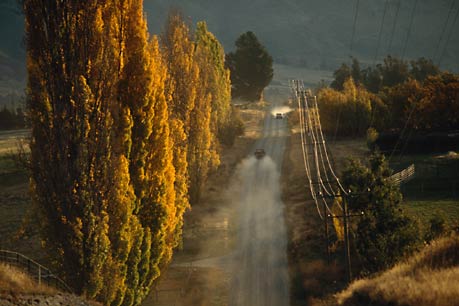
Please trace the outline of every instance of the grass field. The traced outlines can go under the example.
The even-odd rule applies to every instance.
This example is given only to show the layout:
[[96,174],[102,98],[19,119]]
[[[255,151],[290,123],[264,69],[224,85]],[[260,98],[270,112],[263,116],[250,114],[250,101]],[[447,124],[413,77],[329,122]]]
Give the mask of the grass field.
[[407,201],[405,204],[405,210],[412,216],[413,216],[419,220],[421,225],[427,224],[432,217],[436,216],[440,216],[446,221],[449,226],[455,226],[459,225],[459,200],[415,200],[413,201]]
[[426,154],[408,155],[394,158],[391,166],[397,170],[403,169],[410,164],[414,164],[416,168],[416,172],[414,178],[401,186],[401,189],[404,196],[404,203],[405,211],[419,220],[421,226],[425,226],[433,216],[439,216],[443,218],[449,226],[455,226],[459,225],[459,159],[457,154],[453,152],[446,152],[442,154],[438,153]]
[[24,254],[44,264],[45,255],[40,246],[40,241],[31,210],[31,200],[29,192],[28,175],[26,170],[15,161],[14,157],[18,150],[18,145],[21,141],[25,141],[30,133],[28,130],[17,130],[13,131],[0,131],[0,248],[14,250]]

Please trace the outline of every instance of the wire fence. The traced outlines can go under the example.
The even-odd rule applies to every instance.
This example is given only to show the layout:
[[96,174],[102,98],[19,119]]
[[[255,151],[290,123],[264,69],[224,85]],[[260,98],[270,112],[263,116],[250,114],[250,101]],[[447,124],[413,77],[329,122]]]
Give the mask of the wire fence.
[[414,164],[412,164],[409,166],[401,171],[396,173],[389,177],[389,180],[399,185],[413,178],[415,174],[415,168]]
[[44,284],[55,288],[60,290],[64,292],[73,293],[73,290],[62,280],[54,274],[47,268],[43,266],[31,259],[19,253],[12,251],[4,250],[0,250],[0,262],[8,265],[17,267],[19,268],[35,279],[36,279],[39,285]]

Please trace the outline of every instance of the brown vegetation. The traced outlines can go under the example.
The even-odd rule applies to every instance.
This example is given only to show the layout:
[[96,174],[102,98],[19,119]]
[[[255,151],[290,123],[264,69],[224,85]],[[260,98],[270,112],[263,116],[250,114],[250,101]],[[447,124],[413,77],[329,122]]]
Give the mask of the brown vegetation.
[[338,294],[337,298],[340,305],[415,305],[419,306],[423,305],[436,306],[455,305],[459,299],[459,259],[459,235],[454,235],[437,240],[412,257],[380,275],[369,279],[358,280],[351,284],[349,288]]
[[57,291],[54,289],[42,284],[38,285],[36,281],[29,277],[28,275],[16,268],[5,264],[0,264],[0,292],[8,292],[12,291],[16,293],[26,293],[55,294]]

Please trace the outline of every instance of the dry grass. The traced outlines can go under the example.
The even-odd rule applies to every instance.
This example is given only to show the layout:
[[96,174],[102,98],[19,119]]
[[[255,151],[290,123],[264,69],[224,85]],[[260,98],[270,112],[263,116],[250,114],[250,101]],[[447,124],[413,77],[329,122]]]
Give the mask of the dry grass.
[[406,262],[402,263],[374,278],[357,280],[345,290],[337,295],[338,305],[395,305],[437,306],[456,305],[459,301],[459,235],[454,235],[450,237],[440,239],[425,248],[419,253],[409,258]]
[[37,281],[33,279],[28,275],[18,269],[14,267],[3,264],[0,264],[0,292],[11,292],[29,294],[55,294],[58,292],[53,288],[51,288],[44,285],[38,285]]

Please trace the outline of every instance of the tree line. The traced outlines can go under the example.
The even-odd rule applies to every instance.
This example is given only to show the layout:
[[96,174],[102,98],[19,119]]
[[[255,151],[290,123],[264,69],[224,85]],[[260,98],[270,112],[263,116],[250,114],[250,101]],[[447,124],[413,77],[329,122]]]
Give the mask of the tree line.
[[362,69],[357,59],[353,59],[351,66],[344,64],[334,72],[334,79],[329,87],[319,88],[318,95],[324,127],[328,133],[344,136],[351,136],[364,135],[369,127],[375,128],[378,132],[399,131],[405,128],[409,128],[419,132],[442,132],[459,129],[459,124],[457,119],[459,115],[459,76],[445,71],[441,71],[431,61],[424,58],[408,62],[388,55],[382,63]]
[[0,130],[4,130],[21,129],[26,127],[26,122],[24,113],[22,109],[23,108],[18,108],[15,110],[11,110],[5,106],[0,110]]
[[149,35],[142,0],[81,1],[77,0],[55,1],[23,0],[26,23],[27,67],[28,71],[27,104],[28,120],[31,126],[30,157],[31,186],[34,206],[39,216],[44,247],[67,282],[79,293],[108,305],[139,305],[172,256],[172,250],[180,243],[184,211],[199,201],[201,189],[209,174],[218,168],[221,145],[232,144],[235,137],[243,131],[236,112],[231,106],[231,86],[229,70],[225,66],[225,53],[220,43],[203,22],[199,22],[194,31],[177,12],[171,12],[161,37]]

